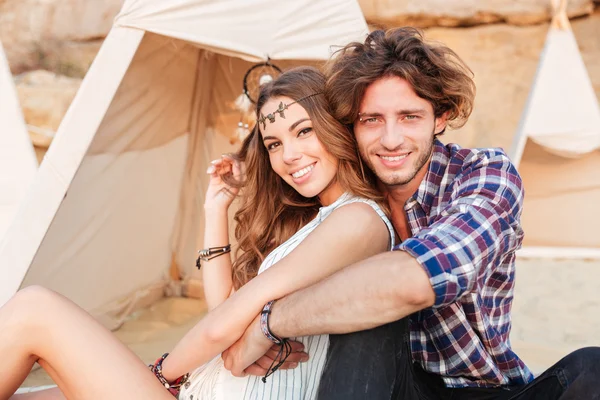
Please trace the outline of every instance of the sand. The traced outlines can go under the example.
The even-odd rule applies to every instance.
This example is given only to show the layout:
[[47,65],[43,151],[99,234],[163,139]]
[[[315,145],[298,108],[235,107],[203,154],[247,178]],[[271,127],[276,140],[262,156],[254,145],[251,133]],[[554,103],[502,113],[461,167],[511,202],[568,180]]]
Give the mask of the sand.
[[[517,281],[513,313],[513,325],[511,340],[514,348],[535,373],[540,373],[571,351],[586,346],[600,346],[600,296],[597,291],[600,286],[600,260],[589,261],[519,259],[517,266]],[[164,352],[172,348],[179,338],[199,320],[205,312],[205,305],[203,301],[191,299],[168,298],[148,309],[137,313],[115,334],[148,364]],[[52,383],[43,370],[38,369],[31,373],[23,386],[34,386]]]
[[511,339],[515,351],[519,354],[535,373],[541,372],[570,352],[586,346],[600,346],[600,261],[567,261],[528,260],[518,259],[517,275],[513,313],[513,324]]

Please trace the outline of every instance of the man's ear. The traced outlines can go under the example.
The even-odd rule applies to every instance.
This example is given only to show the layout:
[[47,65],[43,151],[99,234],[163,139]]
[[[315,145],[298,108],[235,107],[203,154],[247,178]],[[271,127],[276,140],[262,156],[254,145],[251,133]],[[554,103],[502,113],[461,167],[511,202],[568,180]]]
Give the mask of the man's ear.
[[434,129],[435,135],[437,135],[442,133],[445,131],[447,124],[448,111],[444,113],[439,117],[436,117],[435,122],[435,131]]

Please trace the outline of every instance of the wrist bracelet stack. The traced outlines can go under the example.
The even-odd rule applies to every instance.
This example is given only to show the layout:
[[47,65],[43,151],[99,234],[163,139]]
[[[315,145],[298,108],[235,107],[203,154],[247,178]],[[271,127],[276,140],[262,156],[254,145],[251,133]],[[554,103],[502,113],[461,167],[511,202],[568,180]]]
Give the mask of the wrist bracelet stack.
[[227,244],[226,246],[215,247],[211,247],[206,249],[199,250],[198,253],[199,255],[196,261],[196,266],[199,270],[201,267],[200,261],[205,261],[205,262],[230,252],[231,250],[231,245]]
[[292,352],[291,344],[289,342],[287,338],[280,338],[271,332],[269,325],[269,317],[271,314],[271,309],[276,300],[268,302],[262,309],[260,319],[260,325],[263,335],[272,342],[280,347],[279,351],[262,379],[263,383],[266,383],[267,378],[281,367]]
[[181,386],[187,383],[189,378],[189,373],[184,374],[186,375],[181,376],[174,381],[170,382],[166,380],[162,373],[162,363],[170,353],[164,353],[160,358],[156,360],[154,364],[147,365],[150,370],[156,377],[159,381],[172,395],[176,397],[179,393],[181,389]]

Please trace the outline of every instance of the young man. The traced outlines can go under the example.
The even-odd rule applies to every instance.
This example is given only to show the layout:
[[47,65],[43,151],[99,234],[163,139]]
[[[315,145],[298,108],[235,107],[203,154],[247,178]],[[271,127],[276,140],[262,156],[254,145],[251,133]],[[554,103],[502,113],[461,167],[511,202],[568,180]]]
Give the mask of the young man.
[[[511,309],[515,277],[515,252],[521,245],[523,234],[520,223],[523,194],[521,179],[506,155],[500,149],[463,149],[456,145],[443,145],[437,138],[448,127],[462,126],[471,113],[475,90],[470,71],[449,47],[427,43],[414,28],[372,32],[364,43],[351,43],[330,63],[327,93],[339,119],[353,128],[363,161],[376,174],[389,202],[393,223],[402,241],[394,250],[350,266],[326,280],[277,301],[269,314],[269,327],[277,338],[333,333],[318,394],[320,399],[532,399],[584,399],[600,397],[600,348],[586,348],[569,355],[536,379],[510,347]],[[261,333],[258,322],[250,326],[242,339],[224,354],[225,363],[234,374],[250,373],[263,374],[273,356],[268,350],[271,344]],[[290,361],[298,361],[302,356],[296,353]]]

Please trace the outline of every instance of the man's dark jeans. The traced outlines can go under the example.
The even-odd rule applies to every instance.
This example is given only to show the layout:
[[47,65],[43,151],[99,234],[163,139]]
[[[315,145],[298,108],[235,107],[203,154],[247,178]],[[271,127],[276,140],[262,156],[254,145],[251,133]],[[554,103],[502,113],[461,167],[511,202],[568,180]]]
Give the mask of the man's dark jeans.
[[352,400],[356,399],[383,400],[436,400],[440,399],[461,400],[505,400],[600,399],[600,347],[591,347],[578,350],[565,357],[529,384],[516,387],[492,388],[470,388],[456,389],[446,388],[439,376],[428,373],[412,362],[409,340],[408,321],[405,319],[373,329],[344,335],[331,335],[327,359],[320,385],[318,395],[318,400]]

